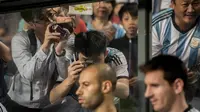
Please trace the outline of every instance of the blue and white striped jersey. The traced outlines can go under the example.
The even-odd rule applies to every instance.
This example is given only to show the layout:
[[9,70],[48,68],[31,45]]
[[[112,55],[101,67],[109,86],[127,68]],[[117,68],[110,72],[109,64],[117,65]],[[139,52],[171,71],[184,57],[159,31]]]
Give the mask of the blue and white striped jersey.
[[188,31],[183,33],[178,30],[177,29],[174,24],[172,17],[173,13],[173,9],[170,8],[163,11],[162,11],[154,16],[153,15],[152,24],[152,55],[153,57],[158,55],[161,54],[171,54],[176,56],[183,60],[187,67],[190,68],[190,67],[198,62],[199,62],[200,58],[200,19],[199,19],[194,27]]

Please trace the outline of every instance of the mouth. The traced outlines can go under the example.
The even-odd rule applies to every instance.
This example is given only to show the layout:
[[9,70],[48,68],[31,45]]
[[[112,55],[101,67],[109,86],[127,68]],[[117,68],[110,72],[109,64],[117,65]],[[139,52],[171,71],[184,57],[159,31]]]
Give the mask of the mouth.
[[150,100],[153,106],[154,105],[156,104],[156,100]]
[[196,15],[194,14],[186,14],[185,17],[192,19],[192,18],[196,18]]
[[132,32],[134,32],[138,29],[135,27],[128,27],[128,30]]
[[78,98],[78,101],[81,105],[84,101],[83,98]]

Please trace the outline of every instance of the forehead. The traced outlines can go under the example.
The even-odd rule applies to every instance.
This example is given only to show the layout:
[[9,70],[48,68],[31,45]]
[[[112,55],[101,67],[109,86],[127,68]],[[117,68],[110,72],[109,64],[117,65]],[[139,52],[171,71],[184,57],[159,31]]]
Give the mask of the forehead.
[[129,17],[136,18],[138,16],[131,16],[130,12],[124,12],[122,17]]
[[145,75],[145,80],[144,78],[145,84],[157,83],[155,84],[162,84],[168,81],[164,80],[164,75],[163,71],[159,70],[157,70],[155,71],[147,72]]
[[81,72],[79,80],[79,83],[88,82],[93,83],[97,82],[98,77],[97,76],[97,70],[95,68],[91,67],[92,68],[89,68],[85,70],[82,72]]
[[198,1],[199,3],[200,0],[174,0],[176,3],[176,1],[181,2],[197,2]]
[[103,3],[106,5],[112,5],[112,3],[110,2],[100,1],[102,2],[94,2],[93,5],[99,5]]

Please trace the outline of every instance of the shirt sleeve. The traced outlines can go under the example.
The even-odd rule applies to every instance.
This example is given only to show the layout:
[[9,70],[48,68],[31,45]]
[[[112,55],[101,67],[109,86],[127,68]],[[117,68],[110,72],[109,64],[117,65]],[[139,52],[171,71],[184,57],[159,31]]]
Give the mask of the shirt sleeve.
[[152,57],[154,57],[160,54],[161,54],[162,46],[160,42],[158,32],[154,26],[152,28]]
[[125,34],[125,29],[124,31],[123,27],[118,26],[120,25],[114,24],[112,25],[116,28],[115,39],[122,38]]
[[33,80],[34,76],[36,75],[40,75],[44,69],[47,63],[46,64],[47,55],[49,54],[46,54],[40,49],[36,52],[34,56],[32,56],[32,54],[30,50],[30,42],[28,38],[28,35],[24,32],[19,32],[21,33],[17,33],[13,38],[11,42],[12,53],[12,57],[15,64],[16,65],[19,72],[22,77],[29,80]]
[[115,71],[118,79],[121,78],[129,78],[128,67],[126,59],[123,53],[119,51],[120,52],[115,53],[112,57],[111,65]]

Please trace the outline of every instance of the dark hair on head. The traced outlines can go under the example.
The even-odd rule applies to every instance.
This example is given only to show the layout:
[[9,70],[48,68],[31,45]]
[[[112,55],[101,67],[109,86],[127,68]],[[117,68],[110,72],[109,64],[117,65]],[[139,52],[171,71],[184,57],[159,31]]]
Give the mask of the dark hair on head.
[[37,9],[32,9],[24,10],[20,12],[22,18],[27,22],[35,22],[40,20],[47,21],[48,21],[48,19],[45,15],[44,13],[44,9],[39,9],[41,8]]
[[86,56],[89,57],[95,54],[96,55],[100,55],[101,53],[105,53],[107,45],[107,39],[106,35],[103,34],[105,33],[98,31],[93,30],[91,31],[83,32],[78,34],[77,36],[76,34],[75,41],[75,49],[77,52],[81,52],[82,53]]
[[178,78],[182,79],[184,83],[184,88],[186,91],[187,83],[187,71],[186,67],[185,67],[183,62],[177,57],[169,55],[160,55],[158,56],[153,58],[149,61],[145,63],[146,64],[140,66],[140,70],[145,73],[154,71],[159,70],[163,71],[164,75],[164,77],[163,77],[170,85],[174,83],[174,81]]
[[[112,20],[111,19],[114,12],[114,8],[116,4],[117,3],[113,0],[114,1],[107,1],[107,3],[111,3],[113,9],[110,14],[108,18],[108,20]],[[91,17],[92,17],[93,21],[95,17],[94,12]]]
[[121,21],[122,19],[122,18],[125,13],[129,13],[132,17],[137,17],[138,15],[138,4],[136,3],[127,3],[125,4],[121,7],[121,8],[119,12],[119,17]]

